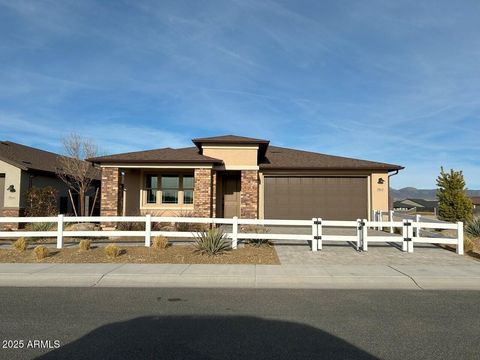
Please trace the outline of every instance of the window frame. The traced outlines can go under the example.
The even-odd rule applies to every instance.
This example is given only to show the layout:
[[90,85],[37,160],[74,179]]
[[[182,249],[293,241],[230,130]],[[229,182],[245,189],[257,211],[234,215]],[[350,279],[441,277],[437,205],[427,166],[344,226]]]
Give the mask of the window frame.
[[[167,208],[184,207],[192,208],[195,195],[195,178],[194,174],[189,173],[167,172],[143,172],[142,178],[143,188],[143,194],[142,207],[163,207]],[[152,188],[147,188],[147,180],[148,176],[157,176],[157,185],[155,194],[156,198],[156,202],[148,202],[148,190]],[[163,190],[173,190],[177,191],[177,203],[163,203]],[[178,188],[168,188],[164,189],[162,186],[162,177],[178,177]],[[184,188],[184,177],[191,177],[193,182],[192,187]],[[185,191],[191,191],[192,195],[192,201],[185,204]]]

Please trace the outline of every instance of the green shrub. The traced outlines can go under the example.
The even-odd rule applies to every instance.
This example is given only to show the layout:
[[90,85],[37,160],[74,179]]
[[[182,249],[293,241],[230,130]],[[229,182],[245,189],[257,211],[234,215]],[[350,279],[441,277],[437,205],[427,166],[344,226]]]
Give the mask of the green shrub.
[[117,246],[113,244],[109,244],[111,245],[107,245],[104,250],[106,255],[109,257],[114,258],[118,257],[121,253],[121,249]]
[[34,248],[33,252],[35,255],[37,260],[41,260],[47,257],[48,257],[49,253],[48,247],[41,245]]
[[157,236],[153,238],[152,247],[158,249],[164,249],[168,247],[168,241],[166,237],[164,236]]
[[472,221],[468,222],[465,226],[465,233],[473,237],[480,237],[480,217],[475,217]]
[[16,250],[21,251],[25,251],[28,247],[28,241],[23,237],[22,237],[18,239],[13,243],[13,246]]
[[213,228],[205,232],[200,232],[199,236],[195,236],[196,239],[195,244],[195,252],[198,252],[202,254],[206,254],[210,256],[217,255],[229,250],[230,246],[228,242],[225,239],[225,233],[219,228]]
[[[244,233],[267,234],[271,232],[269,229],[263,226],[255,225],[247,225],[243,227],[242,227],[241,231]],[[248,243],[253,245],[257,247],[259,247],[263,245],[269,245],[270,241],[267,239],[247,239]]]
[[91,246],[91,240],[88,240],[84,239],[79,242],[79,246],[80,250],[85,251],[86,251],[90,250]]

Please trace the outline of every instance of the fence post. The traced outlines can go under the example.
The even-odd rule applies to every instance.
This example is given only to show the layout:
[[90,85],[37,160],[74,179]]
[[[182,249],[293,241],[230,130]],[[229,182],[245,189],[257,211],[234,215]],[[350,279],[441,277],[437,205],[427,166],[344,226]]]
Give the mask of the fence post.
[[414,228],[413,223],[410,223],[410,226],[407,227],[407,237],[409,240],[407,243],[407,250],[409,253],[413,253],[414,249],[414,234],[413,232]]
[[415,237],[420,237],[420,226],[419,228],[418,224],[421,220],[421,216],[420,214],[416,214],[415,219],[416,224],[417,222],[417,226],[415,228]]
[[318,250],[322,250],[323,248],[323,242],[322,238],[323,232],[322,218],[317,218],[317,237],[318,235],[317,246]]
[[457,254],[462,255],[464,254],[464,235],[463,222],[457,222],[457,242],[458,240],[457,247]]
[[145,247],[150,247],[151,245],[151,216],[150,214],[146,214],[145,219]]
[[58,216],[57,225],[57,246],[56,244],[57,249],[61,249],[63,246],[63,232],[64,226],[63,219],[64,221],[64,216],[63,214],[59,214]]
[[316,224],[317,218],[312,218],[312,251],[316,252],[318,250],[317,233],[317,226]]
[[357,251],[361,251],[360,250],[362,239],[362,221],[361,219],[357,219],[357,233],[356,231],[357,239],[357,245],[356,247]]
[[383,211],[381,210],[379,210],[378,215],[379,220],[378,221],[382,223],[381,225],[378,229],[378,230],[383,231],[384,227],[383,229]]
[[368,223],[366,219],[363,220],[362,229],[362,250],[364,251],[368,251],[368,227],[367,225]]
[[232,232],[232,249],[237,249],[238,241],[238,217],[236,216],[233,217]]
[[402,234],[403,240],[402,247],[402,251],[407,252],[408,250],[408,240],[407,242],[408,236],[408,223],[406,219],[403,219]]
[[394,220],[394,211],[392,210],[390,210],[389,213],[390,230],[390,233],[393,234],[394,232],[393,222]]

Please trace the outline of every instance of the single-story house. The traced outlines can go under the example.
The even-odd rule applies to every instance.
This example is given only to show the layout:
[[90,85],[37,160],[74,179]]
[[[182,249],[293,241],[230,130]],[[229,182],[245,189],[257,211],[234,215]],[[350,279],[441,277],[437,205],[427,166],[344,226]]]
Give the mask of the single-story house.
[[307,219],[320,216],[325,219],[346,219],[369,218],[372,209],[389,211],[389,174],[401,170],[402,166],[322,154],[270,145],[268,140],[227,135],[222,136],[192,139],[195,146],[184,148],[166,148],[118,154],[86,159],[100,166],[102,171],[101,216],[151,214],[167,216],[185,214],[202,217],[226,217],[288,219]]
[[[31,147],[9,141],[0,141],[0,216],[23,216],[25,207],[26,193],[32,187],[36,187],[40,188],[50,186],[54,188],[58,191],[58,196],[57,203],[59,207],[59,212],[65,214],[69,214],[73,213],[73,207],[69,199],[68,186],[57,176],[56,172],[58,164],[58,159],[61,155]],[[92,204],[94,194],[90,193],[86,200]],[[99,186],[100,174],[96,171],[97,175],[96,186]],[[78,195],[72,194],[74,202],[78,202]]]
[[427,212],[436,213],[438,208],[438,201],[433,200],[417,199],[413,199],[407,198],[399,201],[395,201],[393,206],[395,211],[408,211],[413,210],[417,212]]

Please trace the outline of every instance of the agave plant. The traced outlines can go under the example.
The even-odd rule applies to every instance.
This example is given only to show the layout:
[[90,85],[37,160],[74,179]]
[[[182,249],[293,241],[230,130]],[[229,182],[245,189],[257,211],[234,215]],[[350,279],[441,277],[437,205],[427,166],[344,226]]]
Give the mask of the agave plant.
[[465,233],[471,236],[472,237],[480,237],[480,217],[476,216],[472,221],[468,222],[465,226]]
[[201,232],[194,237],[196,238],[195,245],[195,252],[198,252],[202,254],[206,254],[211,256],[220,254],[228,250],[230,246],[226,240],[225,242],[225,233],[219,228],[213,228],[205,232]]

